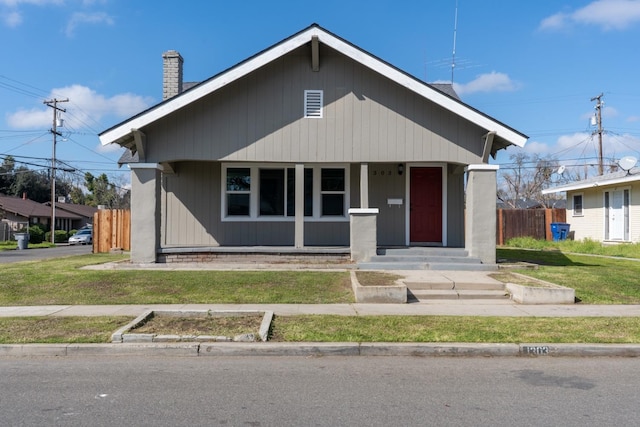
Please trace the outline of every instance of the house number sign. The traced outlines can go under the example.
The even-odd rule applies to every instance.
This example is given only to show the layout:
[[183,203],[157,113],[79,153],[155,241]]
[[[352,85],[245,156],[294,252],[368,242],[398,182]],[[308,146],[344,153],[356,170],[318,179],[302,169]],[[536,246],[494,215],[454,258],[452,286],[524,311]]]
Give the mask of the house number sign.
[[547,346],[523,346],[521,351],[525,354],[538,355],[549,355],[549,347]]

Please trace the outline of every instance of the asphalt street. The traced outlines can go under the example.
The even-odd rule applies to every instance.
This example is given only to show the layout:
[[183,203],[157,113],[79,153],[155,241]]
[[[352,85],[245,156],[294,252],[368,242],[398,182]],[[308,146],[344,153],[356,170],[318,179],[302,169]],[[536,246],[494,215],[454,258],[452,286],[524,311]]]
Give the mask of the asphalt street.
[[327,357],[225,357],[203,358],[179,357],[85,357],[81,358],[38,358],[0,359],[0,417],[4,425],[118,426],[123,425],[150,426],[208,425],[243,426],[418,426],[551,425],[574,426],[617,426],[636,425],[640,417],[637,386],[640,382],[640,359],[513,358]]

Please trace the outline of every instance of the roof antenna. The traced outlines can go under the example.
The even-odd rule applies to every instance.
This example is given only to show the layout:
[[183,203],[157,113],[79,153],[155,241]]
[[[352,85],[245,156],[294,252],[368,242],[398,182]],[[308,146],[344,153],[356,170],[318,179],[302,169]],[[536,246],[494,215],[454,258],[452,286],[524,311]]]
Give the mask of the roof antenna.
[[455,83],[454,82],[455,59],[456,49],[456,37],[457,31],[458,9],[458,0],[456,0],[455,5],[454,29],[453,36],[453,51],[452,55],[451,72],[451,84]]

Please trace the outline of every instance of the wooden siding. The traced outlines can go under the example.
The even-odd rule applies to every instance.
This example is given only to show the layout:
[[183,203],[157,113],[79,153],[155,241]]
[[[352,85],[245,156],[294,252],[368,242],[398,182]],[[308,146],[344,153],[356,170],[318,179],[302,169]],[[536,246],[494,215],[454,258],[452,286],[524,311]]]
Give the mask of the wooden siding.
[[[311,72],[309,47],[304,47],[266,66],[230,85],[174,113],[167,119],[143,129],[147,137],[147,161],[212,160],[273,162],[377,162],[429,161],[464,164],[481,163],[482,136],[486,131],[464,120],[363,66],[323,46],[321,51],[319,72]],[[324,110],[322,119],[303,118],[304,92],[307,88],[324,90]]]
[[[162,184],[162,214],[161,241],[163,247],[182,246],[255,246],[261,245],[282,246],[294,246],[294,221],[221,221],[221,182],[221,164],[212,162],[182,162],[177,164],[173,175],[163,175]],[[305,246],[349,245],[349,222],[305,222]],[[357,180],[354,185],[353,179],[359,172],[356,167],[351,172],[352,181],[351,186],[360,185]],[[351,203],[359,199],[359,192],[351,190]]]
[[458,172],[458,167],[450,165],[448,169],[447,182],[447,247],[465,247],[464,223],[465,221],[464,214],[464,205],[465,201],[464,188],[464,179],[465,175],[461,172]]
[[[377,218],[377,237],[378,245],[383,246],[394,246],[405,245],[406,239],[406,178],[405,174],[409,172],[407,167],[403,175],[398,175],[396,163],[374,163],[369,165],[369,190],[370,196],[369,201],[370,207],[379,208],[379,214]],[[389,205],[387,202],[389,198],[402,199],[403,205]]]

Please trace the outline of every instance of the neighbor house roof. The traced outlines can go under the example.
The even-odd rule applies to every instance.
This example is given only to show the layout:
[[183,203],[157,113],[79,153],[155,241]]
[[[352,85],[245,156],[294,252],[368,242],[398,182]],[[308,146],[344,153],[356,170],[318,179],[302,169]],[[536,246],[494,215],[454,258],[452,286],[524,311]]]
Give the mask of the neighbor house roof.
[[[34,201],[13,196],[0,195],[0,209],[13,214],[28,218],[36,217],[49,218],[51,217],[51,207]],[[69,212],[65,212],[58,210],[56,213],[56,217],[60,218],[75,219],[82,219],[79,215]],[[55,207],[59,206],[57,203]]]
[[622,184],[640,181],[640,166],[626,171],[622,170],[617,172],[605,175],[597,176],[583,180],[560,186],[549,188],[542,191],[542,194],[547,194],[585,189],[598,187]]
[[498,149],[511,145],[523,147],[528,137],[521,133],[460,101],[455,94],[441,86],[427,84],[322,28],[316,23],[309,27],[261,52],[256,55],[157,105],[102,132],[99,136],[103,145],[115,143],[130,149],[135,153],[134,130],[141,130],[146,126],[232,83],[267,64],[310,42],[313,37],[318,37],[319,42],[341,53],[427,99],[490,132],[495,132],[494,146]]
[[[98,210],[97,208],[92,206],[84,205],[69,203],[56,203],[56,207],[57,211],[62,210],[84,217],[89,218],[93,218],[93,216]],[[46,202],[45,205],[50,206],[50,202]]]

